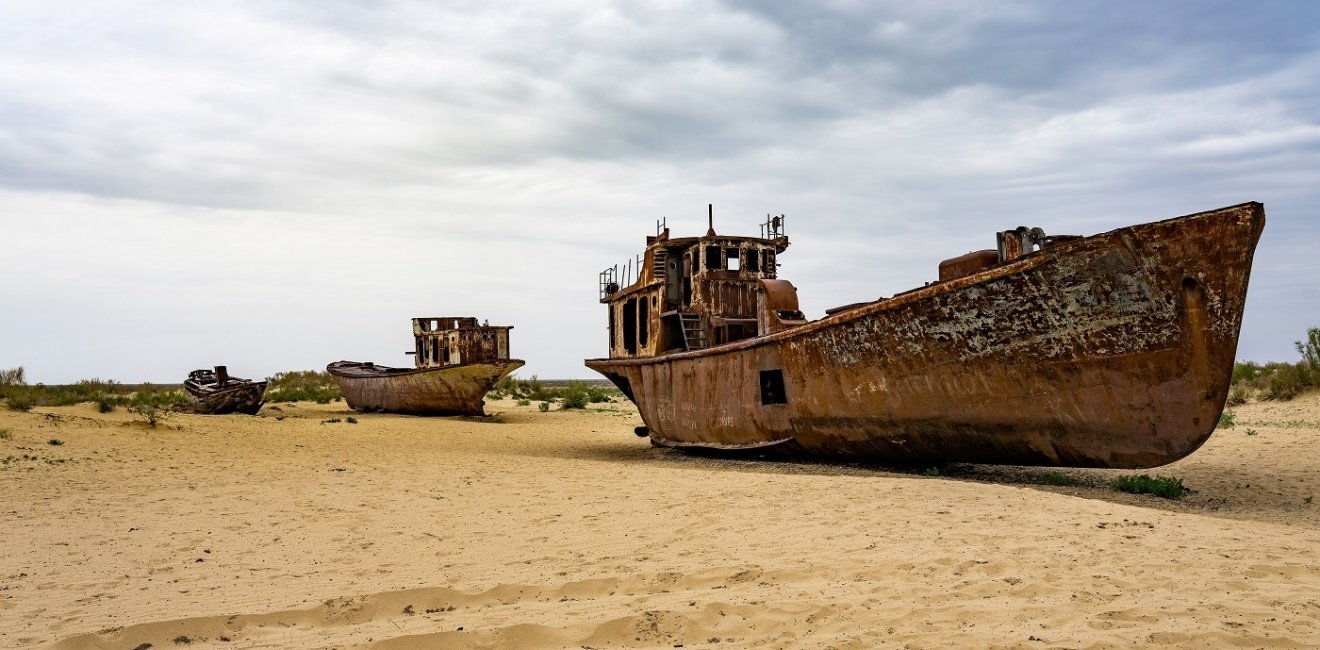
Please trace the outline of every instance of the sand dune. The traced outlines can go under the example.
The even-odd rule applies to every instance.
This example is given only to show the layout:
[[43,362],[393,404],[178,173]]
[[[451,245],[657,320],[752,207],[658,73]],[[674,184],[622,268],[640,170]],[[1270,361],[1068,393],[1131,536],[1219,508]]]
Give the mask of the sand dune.
[[317,648],[898,647],[1095,648],[1159,645],[1173,647],[1312,647],[1320,645],[1320,518],[1310,497],[1320,495],[1320,393],[1291,402],[1240,406],[1235,427],[1219,431],[1192,457],[1152,472],[1179,477],[1195,491],[1179,502],[1113,492],[1103,485],[1118,472],[1067,470],[1079,487],[1040,486],[1045,470],[954,465],[937,478],[895,468],[700,458],[652,448],[630,432],[641,421],[627,404],[583,412],[542,412],[508,402],[491,403],[492,420],[352,414],[341,405],[278,405],[258,417],[178,415],[152,430],[121,411],[101,415],[88,405],[0,413],[0,459],[0,601],[0,648]]

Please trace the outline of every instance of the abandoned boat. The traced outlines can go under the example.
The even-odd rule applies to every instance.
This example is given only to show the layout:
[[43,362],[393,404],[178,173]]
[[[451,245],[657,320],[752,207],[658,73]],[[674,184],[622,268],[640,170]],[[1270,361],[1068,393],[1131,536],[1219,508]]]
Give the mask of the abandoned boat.
[[267,387],[267,381],[256,381],[228,376],[227,366],[215,366],[214,370],[200,369],[190,372],[183,385],[189,400],[189,408],[194,412],[204,414],[227,414],[236,412],[251,415],[257,414],[264,402],[264,393]]
[[483,397],[500,379],[523,365],[523,360],[509,359],[509,326],[482,325],[473,317],[412,318],[415,349],[405,354],[415,355],[415,368],[395,368],[376,365],[370,362],[337,361],[328,365],[326,370],[333,376],[350,408],[366,411],[382,411],[420,415],[485,415]]
[[782,216],[767,220],[759,237],[706,236],[675,239],[660,225],[636,265],[636,280],[621,287],[618,266],[601,273],[600,302],[608,306],[609,356],[585,363],[608,378],[637,405],[645,425],[637,430],[659,446],[821,455],[916,463],[953,462],[1111,468],[1148,468],[1172,462],[1196,450],[1214,430],[1227,397],[1254,250],[1265,222],[1262,204],[1248,203],[1084,237],[1047,235],[1041,229],[1023,227],[997,233],[997,247],[941,262],[938,281],[891,297],[832,309],[820,320],[808,321],[799,310],[795,286],[778,277],[778,258],[789,245]]

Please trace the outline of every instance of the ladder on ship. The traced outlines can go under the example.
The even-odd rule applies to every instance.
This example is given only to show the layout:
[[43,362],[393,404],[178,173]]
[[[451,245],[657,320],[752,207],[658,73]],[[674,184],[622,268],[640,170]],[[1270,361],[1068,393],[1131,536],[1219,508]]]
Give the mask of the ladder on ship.
[[697,314],[679,312],[678,317],[683,330],[685,349],[690,350],[703,349],[707,347],[707,343],[706,334],[701,322],[701,317]]
[[657,248],[654,253],[653,262],[653,278],[660,279],[665,277],[665,268],[668,256],[668,251],[663,248]]

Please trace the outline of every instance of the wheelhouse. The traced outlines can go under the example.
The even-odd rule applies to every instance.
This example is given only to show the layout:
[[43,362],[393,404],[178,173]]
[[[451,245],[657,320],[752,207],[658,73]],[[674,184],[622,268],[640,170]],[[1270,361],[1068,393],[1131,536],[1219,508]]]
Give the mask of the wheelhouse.
[[623,266],[607,269],[600,274],[600,301],[608,307],[610,358],[648,357],[707,348],[766,334],[805,321],[797,306],[796,291],[789,282],[777,279],[778,257],[790,244],[784,232],[784,216],[767,216],[759,237],[721,236],[714,231],[712,213],[707,213],[711,220],[707,233],[700,237],[672,238],[663,222],[657,224],[657,235],[647,237],[646,252]]

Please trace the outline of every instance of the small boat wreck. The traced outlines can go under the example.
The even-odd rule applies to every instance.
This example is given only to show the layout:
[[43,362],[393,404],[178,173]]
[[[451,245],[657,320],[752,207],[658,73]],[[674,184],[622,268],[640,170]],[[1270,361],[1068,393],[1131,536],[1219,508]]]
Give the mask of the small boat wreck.
[[432,317],[412,319],[415,349],[405,354],[415,355],[415,368],[395,368],[376,365],[370,362],[337,361],[326,366],[350,407],[361,411],[381,411],[420,415],[485,415],[483,397],[500,379],[525,364],[523,360],[509,359],[509,331],[514,327],[482,325],[474,317]]
[[712,228],[702,237],[674,238],[660,225],[636,263],[636,280],[620,287],[618,266],[601,274],[600,301],[608,307],[609,357],[585,361],[634,401],[646,426],[637,430],[658,446],[928,463],[949,462],[1111,468],[1148,468],[1172,462],[1196,450],[1213,432],[1227,397],[1254,250],[1265,222],[1262,204],[1248,203],[1084,237],[1047,235],[1041,229],[1022,227],[997,233],[997,247],[941,262],[938,281],[891,297],[829,309],[825,317],[810,322],[799,310],[795,286],[778,276],[778,260],[789,245],[782,216],[766,220],[759,237],[720,236]]
[[226,366],[215,366],[214,370],[200,369],[190,372],[183,385],[189,400],[189,408],[194,412],[202,414],[218,414],[239,413],[254,415],[259,411],[264,402],[264,393],[267,387],[267,381],[256,381],[229,376]]

